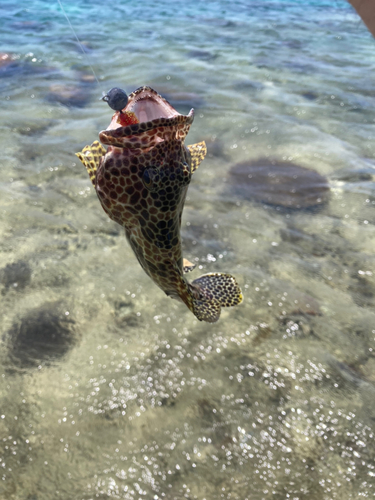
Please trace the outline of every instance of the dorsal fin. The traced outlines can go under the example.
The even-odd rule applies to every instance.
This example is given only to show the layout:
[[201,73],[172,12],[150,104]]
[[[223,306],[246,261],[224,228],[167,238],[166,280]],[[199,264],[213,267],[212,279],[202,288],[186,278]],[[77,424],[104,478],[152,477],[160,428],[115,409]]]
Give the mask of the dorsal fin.
[[105,149],[97,140],[90,145],[85,146],[81,152],[76,154],[76,155],[87,169],[91,181],[94,186],[96,185],[96,171],[99,166],[101,158],[107,153]]
[[203,140],[202,142],[187,146],[189,151],[190,151],[191,157],[191,172],[193,173],[197,169],[199,165],[206,155],[207,151],[206,143]]

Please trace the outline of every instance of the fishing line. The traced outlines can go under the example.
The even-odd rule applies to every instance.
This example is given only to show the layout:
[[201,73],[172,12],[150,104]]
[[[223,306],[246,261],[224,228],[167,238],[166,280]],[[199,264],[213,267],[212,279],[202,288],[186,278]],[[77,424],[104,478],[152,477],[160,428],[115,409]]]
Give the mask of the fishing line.
[[[128,97],[124,90],[116,88],[112,88],[106,95],[106,92],[102,91],[102,98],[112,109],[120,112],[126,105],[128,101]],[[70,21],[68,16],[62,4],[61,0],[57,0],[66,19],[78,43],[80,48],[86,59],[87,63],[91,69],[96,81],[100,88],[100,83],[94,70],[91,64],[87,53],[86,53],[80,40]]]
[[100,86],[100,83],[92,66],[90,63],[88,55],[85,51],[72,25],[60,0],[57,0],[69,25],[86,59],[86,61],[91,69],[94,76],[99,86]]

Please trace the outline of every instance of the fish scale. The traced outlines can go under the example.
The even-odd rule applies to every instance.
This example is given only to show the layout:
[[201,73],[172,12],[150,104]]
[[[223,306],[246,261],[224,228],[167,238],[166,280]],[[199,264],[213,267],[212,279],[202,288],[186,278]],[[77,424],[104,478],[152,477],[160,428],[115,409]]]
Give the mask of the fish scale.
[[[169,296],[186,304],[199,320],[214,322],[220,318],[221,307],[232,307],[242,302],[242,293],[235,278],[229,274],[219,273],[206,274],[189,283],[182,273],[193,270],[194,265],[182,257],[180,230],[182,213],[188,188],[193,174],[206,155],[206,144],[202,142],[185,147],[184,141],[195,116],[192,109],[188,115],[181,115],[162,97],[150,87],[140,87],[130,95],[125,108],[115,113],[108,128],[99,134],[101,144],[97,141],[86,147],[77,155],[86,168],[103,208],[110,218],[125,228],[126,237],[140,264],[148,276]],[[107,151],[102,145],[108,146]]]

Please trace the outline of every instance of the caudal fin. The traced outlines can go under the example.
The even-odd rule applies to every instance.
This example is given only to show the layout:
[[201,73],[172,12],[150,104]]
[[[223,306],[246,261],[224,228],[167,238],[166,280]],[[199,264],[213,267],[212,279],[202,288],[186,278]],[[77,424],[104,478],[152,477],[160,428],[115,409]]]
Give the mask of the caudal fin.
[[[193,302],[194,313],[199,320],[209,322],[215,322],[220,318],[221,307],[231,307],[240,304],[243,299],[242,292],[235,278],[231,274],[211,273],[203,275],[195,280],[191,283],[194,297]],[[196,298],[197,291],[199,294],[199,298]]]

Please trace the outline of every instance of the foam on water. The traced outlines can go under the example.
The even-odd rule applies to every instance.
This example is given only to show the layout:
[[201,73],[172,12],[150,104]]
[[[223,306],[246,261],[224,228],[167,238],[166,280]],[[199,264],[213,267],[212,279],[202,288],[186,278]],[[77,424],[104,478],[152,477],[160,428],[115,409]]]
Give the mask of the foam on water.
[[[64,0],[64,7],[99,78],[99,87],[56,1],[0,2],[0,52],[10,54],[12,62],[0,65],[1,116],[0,241],[0,498],[29,500],[114,498],[193,499],[353,499],[374,497],[375,481],[375,259],[374,122],[375,96],[370,78],[375,64],[374,42],[348,4],[342,1],[240,1],[104,3]],[[200,324],[185,307],[163,296],[139,267],[119,228],[103,213],[84,168],[76,163],[74,153],[97,138],[112,114],[100,99],[102,92],[116,86],[130,91],[142,85],[151,85],[183,113],[194,107],[197,113],[187,143],[207,140],[208,152],[189,189],[182,229],[185,256],[205,272],[227,271],[239,278],[245,298],[242,306],[225,312],[217,325]],[[287,211],[236,195],[230,181],[230,167],[265,157],[315,170],[328,179],[330,198],[318,211]]]

